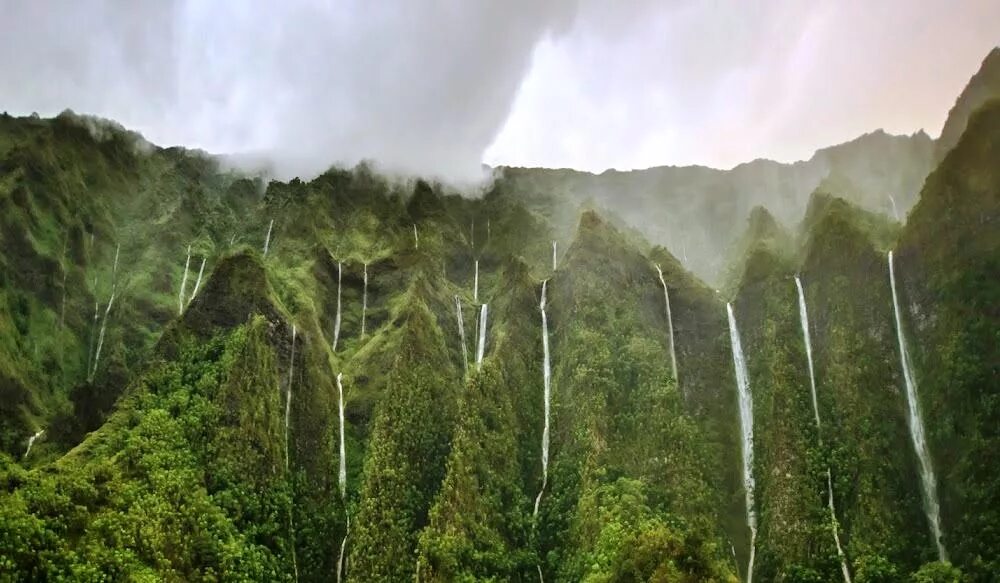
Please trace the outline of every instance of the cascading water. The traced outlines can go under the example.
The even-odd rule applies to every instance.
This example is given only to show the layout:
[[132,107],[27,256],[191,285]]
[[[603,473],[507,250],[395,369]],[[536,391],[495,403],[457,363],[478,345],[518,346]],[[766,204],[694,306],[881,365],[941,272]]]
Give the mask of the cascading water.
[[201,263],[196,280],[195,285],[193,289],[190,297],[187,303],[190,304],[196,296],[200,288],[200,284],[202,280],[204,270],[206,263],[206,257],[203,257]]
[[669,293],[660,267],[657,263],[656,267],[660,281],[664,291],[666,311],[668,326],[670,345],[670,351],[673,377],[676,382],[678,379],[678,374],[675,350],[674,332],[672,320],[672,316]]
[[289,427],[290,411],[292,396],[292,385],[294,377],[295,347],[297,332],[297,327],[293,323],[291,354],[289,369],[289,376],[286,394],[286,403],[284,424],[285,444],[285,458],[286,472],[289,468]]
[[555,271],[557,270],[557,241],[552,241],[552,270]]
[[[812,402],[819,444],[822,447],[821,419],[819,411],[813,359],[809,329],[808,310],[800,278],[797,274],[794,279],[797,288],[801,327],[806,351]],[[832,522],[832,533],[840,562],[842,574],[846,583],[852,583],[845,553],[842,546],[839,535],[839,526],[835,508],[831,469],[828,465],[826,469],[828,507]]]
[[342,272],[342,264],[338,261],[337,297],[335,318],[333,335],[334,335],[332,348],[333,352],[336,352],[339,341],[341,322],[341,294]]
[[90,374],[90,378],[93,379],[96,374],[97,369],[105,335],[108,318],[115,296],[114,286],[105,311],[104,316],[100,330],[99,337],[94,357],[93,366]]
[[36,433],[29,437],[26,450],[24,454],[22,459],[26,459],[30,452],[35,441],[45,433],[45,429],[43,429],[36,432]]
[[189,244],[187,251],[187,256],[179,294],[179,314],[183,314],[183,310],[185,305],[186,289],[186,285],[189,271],[191,254],[191,247]]
[[271,219],[266,236],[264,245],[263,250],[263,256],[266,257],[269,249],[269,244],[271,236],[273,226],[274,222],[274,219]]
[[97,297],[98,278],[95,274],[93,289],[94,288],[95,309],[94,311],[92,331],[88,348],[88,360],[86,372],[87,371],[91,370],[93,362],[93,351],[95,344],[98,331],[99,313],[99,301]]
[[753,569],[755,554],[755,546],[757,531],[757,519],[754,500],[755,484],[753,473],[754,454],[753,449],[753,421],[752,396],[750,390],[748,375],[734,312],[731,304],[727,303],[727,310],[733,359],[739,399],[743,474],[746,510],[746,522],[751,532],[750,553],[746,579],[747,583],[752,583]]
[[345,515],[347,518],[345,533],[340,549],[340,553],[337,566],[337,579],[338,583],[342,580],[346,543],[350,528],[350,517],[347,513],[346,504],[346,485],[347,481],[346,466],[345,425],[344,404],[342,378],[342,373],[338,373],[336,379],[338,391],[339,429],[339,465],[338,482],[341,496],[345,509]]
[[480,311],[479,336],[476,360],[477,370],[481,370],[481,367],[484,355],[486,338],[487,314],[488,308],[487,304],[483,304]]
[[[290,468],[290,450],[289,443],[290,439],[289,424],[291,410],[292,390],[292,384],[294,377],[295,345],[297,334],[297,328],[293,323],[292,336],[291,356],[289,367],[289,376],[286,394],[286,403],[284,424],[285,444],[285,456],[286,476],[289,472]],[[295,580],[298,581],[297,555],[295,545],[295,531],[293,509],[293,503],[290,499],[289,516],[289,533],[291,541],[291,551]]]
[[463,369],[467,378],[468,375],[468,364],[467,347],[461,302],[457,294],[454,297],[455,301],[458,326],[461,344],[463,363]]
[[415,247],[415,249],[419,249],[419,240],[417,227],[414,223],[413,226],[413,232]]
[[547,484],[547,473],[549,453],[550,429],[551,376],[546,307],[546,297],[547,279],[542,284],[540,307],[542,322],[543,368],[544,423],[543,427],[541,457],[543,482],[535,501],[533,513],[533,519],[537,518],[540,502]]
[[907,399],[909,428],[913,445],[919,460],[925,510],[933,538],[941,561],[947,561],[947,553],[942,541],[942,534],[936,481],[926,437],[918,399],[913,367],[907,348],[902,323],[902,315],[898,304],[897,289],[894,271],[893,254],[891,250],[888,255],[890,282],[896,328]]
[[367,301],[368,278],[367,263],[366,261],[363,265],[363,304],[362,309],[361,332],[361,338],[363,339],[366,334],[366,323]]
[[479,276],[479,261],[475,259],[474,264],[474,303],[478,303],[478,298]]

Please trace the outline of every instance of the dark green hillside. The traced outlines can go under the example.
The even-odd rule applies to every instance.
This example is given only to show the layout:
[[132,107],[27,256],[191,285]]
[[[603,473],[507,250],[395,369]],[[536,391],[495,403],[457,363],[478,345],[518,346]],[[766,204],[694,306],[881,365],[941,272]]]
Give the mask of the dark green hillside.
[[954,561],[979,581],[991,580],[1000,569],[1000,510],[1000,479],[995,471],[1000,443],[1000,400],[998,324],[1000,315],[1000,199],[1000,104],[995,99],[971,117],[967,131],[928,180],[898,244],[896,261],[907,330],[916,361],[918,390],[928,429],[931,450],[939,478],[945,543]]
[[[792,166],[760,161],[726,171],[686,167],[604,174],[506,169],[473,196],[427,180],[386,177],[367,164],[286,182],[228,169],[210,154],[154,146],[110,122],[65,113],[54,119],[0,117],[0,580],[332,581],[443,581],[745,582],[752,543],[745,516],[738,396],[725,307],[732,300],[746,358],[754,410],[757,533],[755,581],[843,582],[835,531],[855,583],[921,581],[990,581],[1000,566],[1000,472],[997,394],[1000,249],[1000,105],[993,103],[972,117],[965,135],[929,178],[905,226],[891,221],[885,195],[912,190],[930,149],[928,137],[897,138],[876,132]],[[918,461],[911,438],[885,257],[894,248],[902,307],[941,498],[944,542],[955,565],[939,564],[922,505]],[[552,378],[548,472],[542,468],[544,402],[541,288],[545,281]],[[821,428],[815,421],[794,276],[801,276],[808,307]],[[727,282],[720,291],[697,277],[726,264]],[[827,506],[827,469],[833,486],[836,521]],[[475,365],[480,331],[486,339],[482,367]]]

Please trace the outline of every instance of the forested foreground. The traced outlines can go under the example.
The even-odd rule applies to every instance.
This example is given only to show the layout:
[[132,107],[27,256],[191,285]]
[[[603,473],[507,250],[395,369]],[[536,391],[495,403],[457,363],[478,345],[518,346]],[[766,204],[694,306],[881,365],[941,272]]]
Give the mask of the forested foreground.
[[493,581],[797,581],[913,582],[993,581],[1000,570],[1000,279],[1000,101],[976,112],[963,136],[930,175],[905,223],[853,204],[836,179],[825,181],[809,198],[800,224],[786,225],[758,206],[727,258],[725,286],[713,290],[671,249],[651,244],[620,215],[562,192],[540,195],[502,172],[477,196],[462,196],[437,183],[385,178],[368,166],[331,170],[310,181],[277,182],[233,171],[205,153],[155,147],[116,125],[67,113],[53,119],[0,116],[0,580]]

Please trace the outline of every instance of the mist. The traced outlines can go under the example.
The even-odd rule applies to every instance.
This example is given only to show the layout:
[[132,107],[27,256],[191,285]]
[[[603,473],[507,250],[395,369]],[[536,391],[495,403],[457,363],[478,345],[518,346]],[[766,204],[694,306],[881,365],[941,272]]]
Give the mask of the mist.
[[228,156],[230,160],[266,160],[279,178],[315,176],[333,164],[352,165],[362,159],[374,160],[387,171],[434,176],[459,181],[475,180],[482,174],[482,154],[503,124],[539,40],[566,29],[576,13],[575,1],[483,3],[447,1],[368,3],[353,0],[334,2],[310,0],[209,3],[186,0],[5,2],[0,30],[0,109],[15,114],[53,115],[65,109],[111,118],[160,145],[182,145]]

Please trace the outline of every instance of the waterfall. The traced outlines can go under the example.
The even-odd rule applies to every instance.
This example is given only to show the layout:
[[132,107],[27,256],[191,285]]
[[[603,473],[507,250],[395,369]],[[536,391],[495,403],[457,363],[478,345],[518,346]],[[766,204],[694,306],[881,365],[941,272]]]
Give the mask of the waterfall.
[[29,438],[27,445],[27,447],[22,459],[26,459],[32,448],[32,447],[36,440],[44,434],[45,430],[41,429],[31,436]]
[[[812,402],[819,445],[822,446],[821,422],[820,418],[811,343],[807,306],[800,278],[797,274],[794,279],[797,288],[801,327],[806,351]],[[840,540],[839,531],[839,525],[835,509],[831,470],[829,465],[826,469],[828,507],[832,522],[832,532],[845,583],[852,583],[845,553]]]
[[336,379],[338,391],[339,425],[339,469],[338,480],[341,498],[344,505],[345,515],[347,518],[347,525],[345,531],[345,535],[342,541],[337,567],[337,579],[338,583],[341,581],[343,572],[346,543],[350,527],[350,518],[347,513],[346,500],[346,484],[347,480],[346,465],[345,430],[344,407],[342,377],[342,373],[338,373]]
[[114,286],[117,280],[117,272],[119,260],[120,250],[120,244],[116,244],[116,250],[113,265],[112,280]]
[[747,571],[747,583],[752,582],[756,535],[757,535],[757,519],[754,500],[755,480],[753,474],[753,406],[747,371],[734,312],[731,304],[727,303],[727,310],[733,359],[739,397],[743,475],[746,510],[746,521],[751,533],[750,553]]
[[297,334],[297,328],[293,323],[291,354],[289,369],[289,378],[286,393],[286,401],[284,427],[285,439],[285,457],[286,473],[289,468],[289,427],[290,411],[292,396],[292,384],[294,376],[295,349],[295,345]]
[[486,303],[481,306],[479,329],[479,336],[476,359],[477,370],[481,370],[482,361],[484,356],[486,336],[487,315],[488,307]]
[[93,351],[96,340],[96,336],[98,331],[99,311],[99,301],[97,297],[98,278],[95,274],[93,289],[94,288],[95,309],[94,312],[93,323],[91,336],[88,348],[88,355],[87,372],[91,369],[93,361]]
[[206,257],[203,257],[201,263],[196,280],[194,288],[188,301],[188,304],[190,304],[196,296],[199,289],[203,274],[206,263]]
[[269,247],[269,243],[272,231],[274,221],[275,220],[271,219],[266,236],[264,245],[263,250],[263,256],[266,257]]
[[666,311],[668,326],[670,345],[670,352],[673,377],[676,383],[678,377],[677,362],[675,352],[674,330],[672,322],[672,315],[669,294],[660,266],[657,263],[656,267],[660,281],[664,291]]
[[890,280],[895,321],[908,407],[908,423],[913,444],[919,460],[925,510],[940,560],[947,561],[947,554],[942,542],[942,537],[936,479],[933,469],[928,445],[925,438],[924,427],[918,400],[916,382],[914,377],[913,366],[906,345],[905,336],[902,327],[902,317],[898,302],[896,282],[894,272],[893,254],[890,250],[888,257]]
[[547,484],[547,473],[549,453],[550,429],[551,376],[550,357],[546,308],[546,295],[547,279],[542,284],[540,307],[542,322],[543,366],[544,423],[543,428],[541,458],[543,479],[541,487],[534,504],[533,519],[537,518],[540,501]]
[[363,265],[363,304],[362,309],[361,332],[361,338],[364,339],[366,332],[366,323],[367,301],[368,278],[367,265],[367,261]]
[[475,225],[474,221],[471,222],[470,231],[471,236],[470,239],[470,247],[474,249],[475,247]]
[[419,249],[419,239],[418,234],[417,227],[414,223],[413,226],[413,233],[415,245],[415,249]]
[[342,272],[342,264],[338,260],[337,298],[336,307],[336,311],[333,334],[334,336],[332,350],[336,352],[339,341],[341,322],[341,294]]
[[478,298],[479,276],[479,261],[475,259],[474,264],[474,303],[478,303]]
[[465,376],[468,376],[468,364],[467,347],[461,302],[457,294],[454,297],[455,301],[457,318],[462,351],[463,365]]
[[552,270],[555,271],[557,270],[557,241],[552,241]]
[[892,210],[895,220],[898,222],[900,218],[896,202],[894,198],[891,193],[887,195],[890,200]]
[[187,251],[187,255],[179,296],[179,315],[182,315],[185,303],[186,287],[190,265],[191,251],[191,247],[189,244]]
[[229,247],[231,247],[234,245],[236,238],[236,233],[232,233],[234,234],[232,235],[229,243]]
[[109,299],[101,326],[97,346],[95,352],[92,371],[89,378],[93,379],[96,374],[97,369],[105,335],[108,317],[115,297],[115,291],[113,286],[112,294]]

